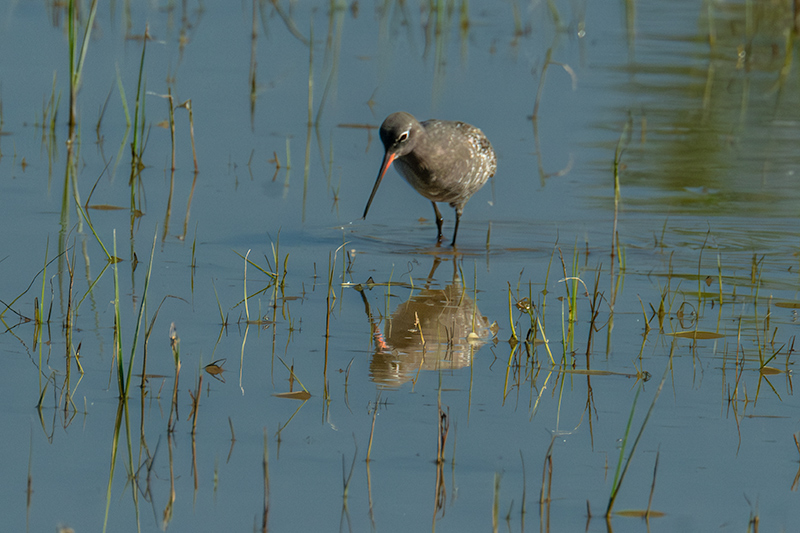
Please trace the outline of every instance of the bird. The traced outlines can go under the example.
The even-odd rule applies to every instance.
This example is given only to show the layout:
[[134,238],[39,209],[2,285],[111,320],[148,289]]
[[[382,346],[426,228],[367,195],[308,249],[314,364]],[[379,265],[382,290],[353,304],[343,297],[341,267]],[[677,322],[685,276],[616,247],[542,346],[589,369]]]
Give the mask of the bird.
[[443,219],[436,202],[446,202],[455,209],[455,223],[451,246],[455,247],[459,223],[465,205],[472,195],[483,186],[496,172],[496,155],[490,142],[480,129],[463,122],[437,120],[433,119],[420,122],[411,114],[403,111],[390,114],[380,126],[380,135],[385,151],[379,173],[364,211],[365,218],[387,169],[394,163],[397,170],[406,181],[420,194],[432,202],[435,213],[437,228],[437,245],[444,240],[442,231]]

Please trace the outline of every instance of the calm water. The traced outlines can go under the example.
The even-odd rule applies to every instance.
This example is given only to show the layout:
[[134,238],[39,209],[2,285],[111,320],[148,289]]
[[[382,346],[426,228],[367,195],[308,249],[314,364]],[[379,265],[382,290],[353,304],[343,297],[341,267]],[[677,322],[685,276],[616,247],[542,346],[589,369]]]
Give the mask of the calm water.
[[[63,5],[21,2],[4,9],[0,37],[0,199],[5,214],[0,263],[5,373],[1,382],[4,530],[147,531],[294,530],[590,531],[743,531],[756,516],[763,532],[797,529],[798,404],[792,395],[800,230],[797,219],[800,109],[791,13],[774,3],[638,2],[605,3],[368,3],[195,4],[104,4],[97,9],[77,100],[78,124],[70,149],[68,16]],[[498,151],[498,175],[466,205],[456,250],[436,246],[430,205],[390,170],[365,221],[360,219],[383,155],[376,127],[394,110],[478,125]],[[146,301],[127,404],[118,402],[114,273],[100,242],[118,258],[120,333],[126,373],[142,301]],[[632,409],[623,462],[647,420],[615,502],[614,511],[646,510],[657,461],[651,520],[605,514]],[[131,143],[144,31],[149,35],[144,56],[138,142],[144,166],[131,178]],[[198,171],[195,175],[188,111],[175,108],[175,172],[172,163],[168,92],[176,106],[190,100]],[[612,257],[615,211],[613,162],[619,152],[618,252]],[[177,369],[171,343],[180,338],[176,413],[171,409]],[[440,428],[447,428],[443,465],[436,464]],[[673,333],[694,330],[719,334],[694,341]],[[552,474],[540,506],[543,467],[552,464]],[[453,210],[443,205],[446,236],[452,233]],[[34,322],[35,301],[43,302],[45,324]],[[510,344],[512,318],[517,336],[537,343]],[[568,303],[577,290],[576,315],[571,322]],[[76,206],[88,205],[91,228]],[[280,397],[306,388],[310,396]],[[89,9],[80,11],[81,37]],[[144,290],[154,240],[152,272]],[[147,385],[139,389],[145,359]]]

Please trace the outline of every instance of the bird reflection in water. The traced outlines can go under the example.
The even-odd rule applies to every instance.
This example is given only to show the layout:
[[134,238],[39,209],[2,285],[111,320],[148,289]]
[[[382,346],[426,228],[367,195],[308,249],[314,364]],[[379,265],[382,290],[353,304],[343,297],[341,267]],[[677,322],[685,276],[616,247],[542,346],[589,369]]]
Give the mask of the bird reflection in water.
[[441,262],[440,258],[435,258],[432,268],[422,288],[413,290],[408,300],[397,306],[391,317],[386,318],[383,333],[380,328],[380,320],[373,315],[363,286],[358,287],[365,306],[365,311],[371,323],[375,345],[375,351],[370,366],[371,377],[374,382],[389,387],[398,387],[416,376],[422,370],[453,370],[469,366],[474,354],[490,337],[488,319],[481,314],[473,300],[464,289],[462,281],[458,273],[456,256],[453,256],[453,281],[442,289],[436,288],[435,272]]

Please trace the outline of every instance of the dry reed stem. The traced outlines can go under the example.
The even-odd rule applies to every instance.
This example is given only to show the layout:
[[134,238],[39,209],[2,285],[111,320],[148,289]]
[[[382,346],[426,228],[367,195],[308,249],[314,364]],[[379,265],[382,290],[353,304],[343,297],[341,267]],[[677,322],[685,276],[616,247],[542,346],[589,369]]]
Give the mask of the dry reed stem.
[[189,393],[192,399],[192,412],[189,414],[192,419],[192,427],[191,434],[194,435],[196,434],[196,430],[197,420],[199,408],[199,402],[202,390],[202,386],[203,376],[201,372],[198,382],[196,391],[193,393],[190,389]]
[[449,406],[446,411],[442,410],[441,401],[439,398],[438,407],[438,416],[439,420],[438,429],[437,452],[437,464],[445,463],[445,448],[449,430]]
[[264,428],[264,457],[261,462],[264,473],[264,510],[261,516],[261,532],[266,533],[267,529],[267,520],[269,517],[269,452],[267,448],[267,428]]
[[371,457],[371,450],[372,446],[377,413],[378,407],[378,402],[380,398],[380,393],[373,408],[373,412],[371,428],[368,445],[368,449],[366,459],[367,464],[369,464]]

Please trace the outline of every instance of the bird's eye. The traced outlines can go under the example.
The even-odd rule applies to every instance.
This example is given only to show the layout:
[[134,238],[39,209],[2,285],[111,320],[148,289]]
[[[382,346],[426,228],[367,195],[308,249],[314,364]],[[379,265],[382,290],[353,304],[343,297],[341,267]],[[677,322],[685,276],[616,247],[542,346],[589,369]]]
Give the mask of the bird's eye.
[[403,142],[407,140],[409,135],[409,131],[405,131],[398,137],[398,141]]

